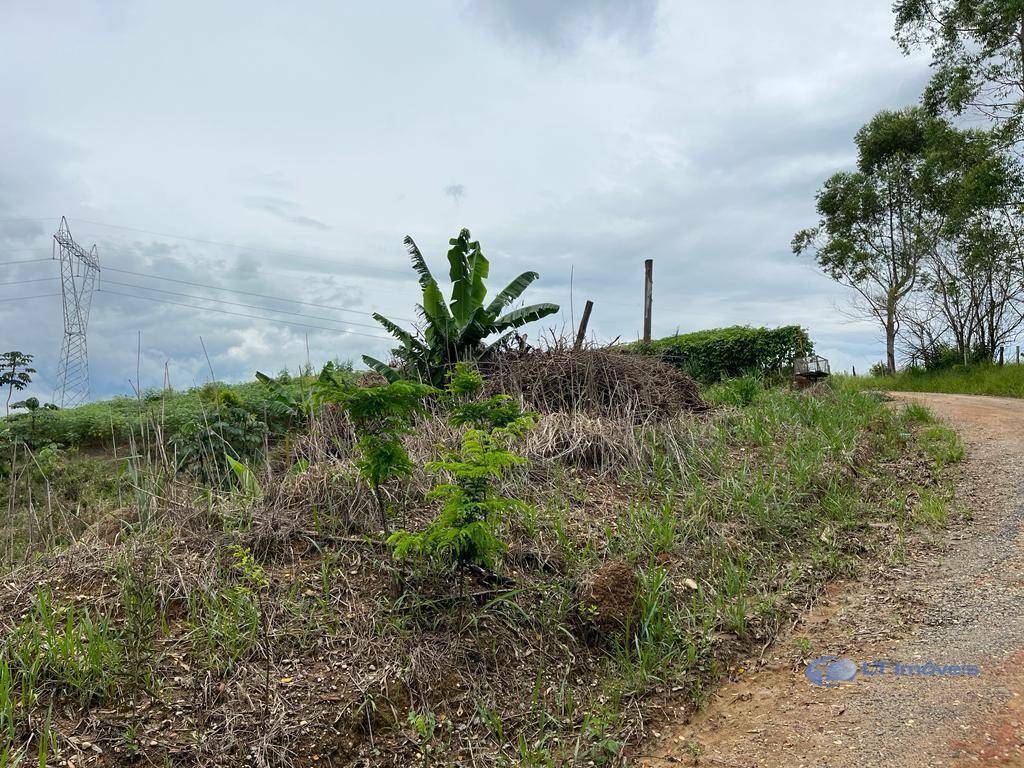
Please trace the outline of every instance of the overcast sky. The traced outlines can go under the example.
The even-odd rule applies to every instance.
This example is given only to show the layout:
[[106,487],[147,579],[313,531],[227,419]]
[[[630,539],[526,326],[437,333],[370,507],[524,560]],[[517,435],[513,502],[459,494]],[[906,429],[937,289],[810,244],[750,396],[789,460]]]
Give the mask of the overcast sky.
[[[446,240],[464,225],[482,242],[496,286],[526,268],[542,273],[528,297],[561,303],[564,313],[550,324],[567,328],[588,297],[596,301],[591,327],[598,340],[633,339],[640,333],[643,259],[655,259],[654,334],[736,324],[803,324],[836,368],[864,370],[885,352],[874,328],[843,316],[846,293],[789,250],[793,232],[814,223],[814,193],[829,173],[853,166],[853,133],[877,111],[916,102],[928,75],[927,60],[904,58],[891,40],[890,0],[787,0],[783,3],[671,0],[419,0],[402,3],[53,2],[0,0],[0,263],[47,257],[61,214],[80,243],[97,246],[103,266],[323,305],[294,305],[106,270],[93,305],[89,342],[93,397],[130,392],[138,364],[143,388],[162,385],[165,363],[176,388],[210,379],[201,336],[218,379],[235,380],[304,363],[308,353],[314,364],[369,353],[384,357],[389,346],[367,312],[411,319],[418,288],[401,242],[405,233],[415,237],[438,277],[446,276]],[[55,262],[0,266],[0,351],[15,348],[37,355],[39,396],[51,397],[62,333],[60,298],[59,287]],[[334,328],[323,330],[197,310],[122,294]],[[314,316],[275,314],[270,307]]]

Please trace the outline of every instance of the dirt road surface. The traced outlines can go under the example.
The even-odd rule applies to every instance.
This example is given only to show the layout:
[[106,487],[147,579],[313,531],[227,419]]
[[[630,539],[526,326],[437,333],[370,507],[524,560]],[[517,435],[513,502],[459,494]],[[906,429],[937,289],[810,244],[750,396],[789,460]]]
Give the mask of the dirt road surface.
[[[969,450],[958,479],[957,502],[973,519],[957,522],[922,546],[915,546],[905,564],[874,564],[858,582],[835,585],[787,636],[753,660],[690,721],[660,730],[638,763],[646,768],[697,766],[736,768],[814,768],[972,766],[1024,766],[1024,483],[1024,400],[939,394],[895,393],[896,399],[921,401],[957,428]],[[816,688],[803,673],[808,660],[827,655],[863,662],[882,660],[914,665],[978,665],[978,676],[864,675],[860,668],[852,681]]]

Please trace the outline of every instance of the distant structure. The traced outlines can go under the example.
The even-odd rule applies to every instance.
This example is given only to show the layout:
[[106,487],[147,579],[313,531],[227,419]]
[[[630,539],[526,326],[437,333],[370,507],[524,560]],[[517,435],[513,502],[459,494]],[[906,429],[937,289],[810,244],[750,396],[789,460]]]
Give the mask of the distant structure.
[[793,371],[792,384],[798,389],[803,389],[810,386],[824,378],[830,376],[830,364],[826,358],[815,355],[796,357],[793,362]]
[[64,331],[55,398],[62,407],[74,407],[86,401],[89,395],[89,373],[86,335],[92,298],[100,268],[96,245],[87,251],[75,242],[71,235],[66,219],[62,217],[58,231],[54,235],[54,259],[60,260]]

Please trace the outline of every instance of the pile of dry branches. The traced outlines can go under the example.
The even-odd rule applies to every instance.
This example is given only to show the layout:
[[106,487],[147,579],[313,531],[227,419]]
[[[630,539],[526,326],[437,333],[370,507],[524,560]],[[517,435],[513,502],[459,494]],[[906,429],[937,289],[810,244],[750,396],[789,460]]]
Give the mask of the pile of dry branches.
[[574,349],[558,346],[552,348],[502,356],[486,368],[488,394],[505,393],[521,397],[528,406],[543,413],[570,412],[581,411],[592,415],[624,418],[636,422],[672,416],[685,411],[701,411],[707,408],[696,382],[687,375],[670,365],[653,358],[630,354],[610,348]]

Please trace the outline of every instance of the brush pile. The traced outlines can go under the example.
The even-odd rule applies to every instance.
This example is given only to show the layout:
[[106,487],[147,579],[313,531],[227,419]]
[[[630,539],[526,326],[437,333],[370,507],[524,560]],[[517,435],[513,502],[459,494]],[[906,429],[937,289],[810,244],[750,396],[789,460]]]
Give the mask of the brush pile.
[[609,348],[574,349],[558,346],[549,349],[528,351],[499,357],[487,369],[487,394],[504,393],[521,396],[527,406],[542,413],[561,413],[582,412],[593,416],[626,417],[635,422],[666,418],[685,412],[698,412],[708,409],[696,382],[673,366],[652,358],[629,354]]

